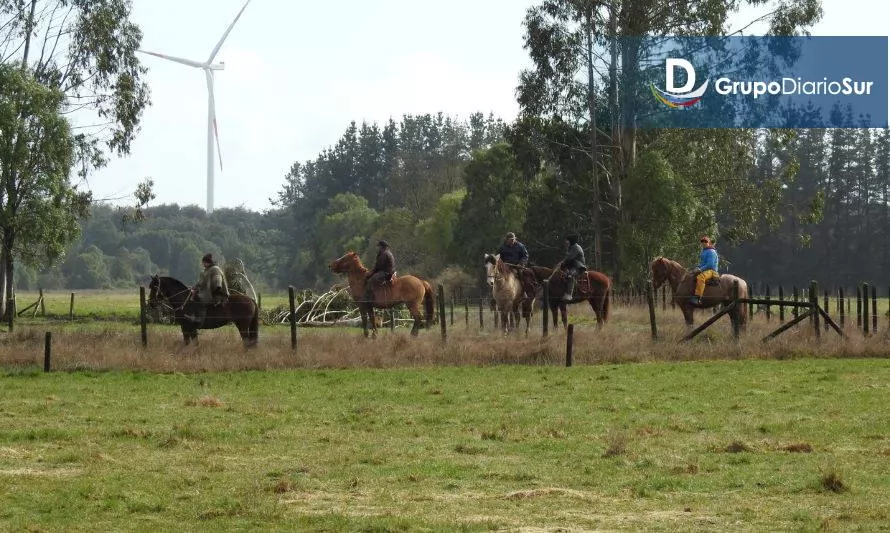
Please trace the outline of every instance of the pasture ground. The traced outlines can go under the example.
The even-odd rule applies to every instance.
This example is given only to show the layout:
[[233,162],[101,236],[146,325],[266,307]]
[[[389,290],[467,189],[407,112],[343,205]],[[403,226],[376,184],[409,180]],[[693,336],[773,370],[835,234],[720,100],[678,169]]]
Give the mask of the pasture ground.
[[[649,530],[655,531],[884,530],[890,522],[890,479],[885,468],[890,454],[890,418],[886,414],[890,372],[884,317],[878,334],[866,338],[849,327],[850,341],[825,333],[819,341],[805,324],[764,345],[758,339],[779,325],[756,317],[740,342],[733,341],[725,320],[688,345],[675,342],[685,332],[678,310],[657,310],[662,341],[651,342],[646,309],[618,305],[607,328],[597,332],[584,305],[569,307],[575,330],[574,368],[564,368],[564,330],[542,341],[538,313],[528,339],[494,333],[488,310],[480,332],[477,311],[471,308],[469,329],[459,309],[444,345],[437,328],[411,340],[403,327],[370,342],[354,328],[300,329],[298,351],[291,351],[287,326],[261,328],[259,350],[243,351],[233,326],[204,334],[198,347],[182,348],[177,327],[150,325],[148,348],[142,349],[134,320],[106,320],[108,305],[97,304],[93,318],[20,320],[12,334],[0,332],[0,432],[1,530],[129,530],[530,531]],[[53,331],[53,373],[42,373],[43,331]]]

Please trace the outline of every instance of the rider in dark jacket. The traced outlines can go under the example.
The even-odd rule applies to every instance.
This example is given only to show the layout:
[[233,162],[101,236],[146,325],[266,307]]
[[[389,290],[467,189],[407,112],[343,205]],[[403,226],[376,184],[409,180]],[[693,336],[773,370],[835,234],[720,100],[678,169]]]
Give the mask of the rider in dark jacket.
[[378,242],[378,251],[373,269],[367,275],[365,287],[365,297],[367,302],[373,302],[374,298],[374,291],[375,287],[384,285],[390,278],[394,272],[395,259],[387,242],[383,240]]
[[517,265],[524,268],[527,264],[529,259],[529,255],[527,250],[523,243],[519,242],[512,231],[506,234],[504,243],[501,246],[498,251],[501,261],[513,265]]
[[579,243],[579,237],[576,235],[570,235],[564,240],[564,245],[566,249],[566,254],[559,267],[567,273],[567,286],[562,299],[565,301],[572,301],[575,282],[575,279],[578,274],[587,270],[585,262],[584,252]]

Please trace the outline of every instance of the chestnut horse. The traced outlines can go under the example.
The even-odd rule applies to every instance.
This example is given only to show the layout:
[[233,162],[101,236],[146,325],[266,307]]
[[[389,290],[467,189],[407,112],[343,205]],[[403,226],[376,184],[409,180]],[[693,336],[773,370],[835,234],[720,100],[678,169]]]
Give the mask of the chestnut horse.
[[513,328],[517,328],[520,322],[519,315],[521,306],[522,314],[526,322],[525,334],[529,334],[530,324],[530,318],[534,293],[529,296],[524,289],[523,283],[512,269],[500,259],[499,255],[486,254],[484,256],[484,266],[486,270],[487,282],[492,288],[493,300],[496,304],[501,317],[501,324],[506,335]]
[[586,300],[590,305],[596,316],[598,328],[602,328],[610,316],[610,300],[612,280],[606,275],[598,271],[588,270],[581,276],[586,276],[586,280],[582,279],[576,282],[577,297],[573,297],[572,302],[567,302],[562,299],[567,287],[567,274],[561,269],[553,269],[541,266],[529,266],[526,270],[526,274],[522,284],[526,287],[532,286],[536,288],[545,280],[549,280],[549,302],[543,302],[549,306],[551,311],[554,329],[558,326],[557,309],[559,309],[564,328],[567,328],[567,305],[581,302]]
[[[738,280],[739,290],[739,298],[748,298],[748,287],[746,281],[739,277],[728,274],[720,274],[718,283],[713,285],[710,280],[705,288],[701,304],[696,304],[691,301],[694,292],[696,280],[694,275],[690,273],[678,262],[662,257],[656,257],[650,264],[653,290],[657,290],[666,282],[670,284],[673,295],[673,299],[682,311],[687,327],[692,329],[694,309],[710,308],[720,304],[727,305],[733,300],[734,282]],[[748,305],[739,305],[735,310],[729,313],[733,324],[738,320],[741,327],[746,326]]]
[[385,285],[374,288],[374,298],[372,302],[365,302],[365,294],[366,276],[369,271],[362,263],[357,253],[352,251],[330,263],[329,268],[335,273],[347,273],[351,298],[358,304],[364,328],[367,328],[369,320],[373,336],[377,336],[377,325],[374,319],[374,308],[391,308],[402,303],[406,305],[414,321],[411,336],[418,336],[418,330],[422,327],[424,316],[420,308],[425,307],[427,328],[433,324],[435,304],[434,295],[431,285],[426,281],[411,275],[393,276],[390,282]]

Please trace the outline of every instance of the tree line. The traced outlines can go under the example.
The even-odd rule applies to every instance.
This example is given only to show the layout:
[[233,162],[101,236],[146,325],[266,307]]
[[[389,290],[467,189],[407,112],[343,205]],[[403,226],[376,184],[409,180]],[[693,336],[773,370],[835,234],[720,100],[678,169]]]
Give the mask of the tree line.
[[[861,277],[879,281],[888,258],[879,240],[887,222],[887,134],[855,127],[850,111],[837,107],[821,129],[636,129],[630,82],[646,74],[645,58],[627,37],[646,35],[726,35],[729,18],[743,6],[763,9],[770,35],[796,35],[809,29],[822,16],[820,1],[749,0],[731,3],[684,0],[540,0],[528,10],[523,26],[531,64],[518,78],[519,117],[509,123],[483,112],[456,118],[439,113],[407,116],[381,124],[349,123],[339,140],[312,160],[294,162],[270,208],[262,213],[224,209],[209,216],[195,206],[145,206],[153,198],[150,180],[140,185],[131,208],[118,209],[98,204],[72,180],[79,172],[85,175],[116,153],[125,153],[148,98],[136,52],[141,35],[129,20],[129,1],[76,2],[0,0],[0,28],[7,28],[3,58],[0,127],[1,196],[5,289],[13,284],[77,287],[124,286],[158,270],[187,280],[196,275],[200,255],[209,250],[225,260],[240,258],[260,285],[322,288],[334,281],[326,264],[349,249],[361,252],[365,263],[373,262],[374,242],[385,238],[395,249],[399,270],[470,286],[479,282],[481,253],[496,250],[508,230],[528,245],[534,262],[550,266],[560,259],[564,236],[579,233],[590,267],[608,273],[620,284],[640,284],[653,255],[667,255],[690,265],[696,258],[698,235],[713,235],[729,270],[755,280],[783,282],[802,276],[850,283]],[[76,134],[63,115],[79,102],[112,121],[111,133]],[[52,39],[46,27],[66,27],[64,52],[51,60],[29,54],[32,39]],[[58,4],[76,16],[57,19],[51,7]],[[105,91],[115,97],[88,99]]]

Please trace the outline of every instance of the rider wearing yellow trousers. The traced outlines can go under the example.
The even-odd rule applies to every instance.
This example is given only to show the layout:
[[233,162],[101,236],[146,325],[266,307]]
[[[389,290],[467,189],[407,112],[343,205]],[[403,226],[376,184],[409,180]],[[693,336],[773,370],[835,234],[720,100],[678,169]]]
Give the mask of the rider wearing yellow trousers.
[[692,298],[693,303],[697,304],[701,304],[701,300],[705,287],[706,283],[709,279],[719,277],[718,272],[719,257],[712,241],[708,236],[702,236],[700,240],[702,247],[699,264],[696,268],[697,272],[696,279],[695,294]]

